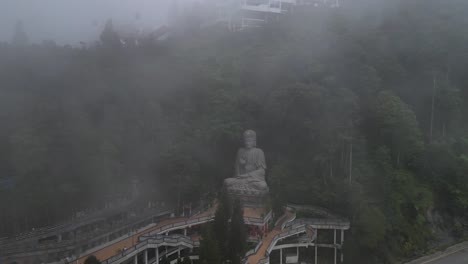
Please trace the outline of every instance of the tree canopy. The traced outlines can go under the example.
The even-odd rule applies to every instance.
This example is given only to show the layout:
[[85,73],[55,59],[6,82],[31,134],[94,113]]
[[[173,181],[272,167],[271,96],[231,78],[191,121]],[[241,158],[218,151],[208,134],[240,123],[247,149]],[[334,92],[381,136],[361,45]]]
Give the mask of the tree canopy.
[[[136,178],[142,183],[142,200],[167,200],[178,206],[219,190],[224,179],[233,175],[232,163],[244,129],[257,130],[259,148],[264,149],[268,165],[267,176],[276,210],[285,202],[320,205],[334,210],[350,219],[352,226],[346,247],[352,250],[346,255],[352,263],[383,263],[411,256],[430,247],[436,242],[434,213],[444,219],[445,232],[457,239],[467,235],[468,200],[468,45],[467,1],[451,0],[393,0],[381,5],[352,3],[336,9],[305,7],[257,29],[231,33],[219,26],[190,28],[191,34],[173,36],[164,41],[142,41],[139,45],[123,46],[111,22],[107,23],[100,42],[80,48],[47,44],[26,44],[18,25],[13,44],[0,43],[0,209],[0,237],[63,221],[80,210],[103,207],[105,202],[129,196],[130,182]],[[217,263],[227,252],[216,248],[216,238],[237,239],[229,233],[207,232],[204,244],[207,263]]]

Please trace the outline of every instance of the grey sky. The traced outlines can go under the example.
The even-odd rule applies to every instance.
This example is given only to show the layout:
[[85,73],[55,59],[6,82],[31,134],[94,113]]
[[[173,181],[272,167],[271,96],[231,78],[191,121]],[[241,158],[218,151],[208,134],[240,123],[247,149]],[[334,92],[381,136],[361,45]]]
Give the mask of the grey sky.
[[[175,0],[0,0],[0,42],[7,42],[11,40],[12,32],[14,25],[19,18],[24,22],[26,31],[32,42],[40,42],[46,39],[50,39],[54,40],[58,43],[76,43],[80,41],[88,41],[97,39],[104,22],[109,18],[112,18],[116,25],[123,25],[133,23],[138,23],[138,27],[143,28],[154,28],[165,23],[170,2]],[[138,12],[140,15],[140,19],[136,21],[135,16]],[[177,0],[180,2],[189,2],[193,0]]]

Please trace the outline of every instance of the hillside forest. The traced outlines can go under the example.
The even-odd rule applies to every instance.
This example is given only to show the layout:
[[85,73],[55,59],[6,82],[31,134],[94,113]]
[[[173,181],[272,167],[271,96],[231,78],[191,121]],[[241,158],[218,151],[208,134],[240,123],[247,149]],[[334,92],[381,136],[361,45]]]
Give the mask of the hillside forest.
[[347,235],[345,254],[347,263],[390,263],[417,255],[442,243],[452,243],[467,237],[468,231],[468,19],[468,2],[457,0],[393,0],[377,5],[346,5],[342,8],[303,8],[257,29],[231,32],[220,26],[201,27],[200,19],[191,17],[179,25],[178,33],[162,41],[143,39],[139,45],[123,45],[110,20],[97,43],[81,46],[60,46],[51,41],[36,44],[28,42],[27,25],[17,25],[11,43],[0,43],[0,237],[63,221],[80,210],[103,207],[106,202],[127,196],[131,182],[136,179],[140,184],[142,201],[172,201],[175,206],[208,196],[215,197],[225,178],[233,176],[233,163],[244,129],[257,131],[258,146],[264,150],[267,161],[267,178],[274,207],[287,203],[312,204],[328,208],[350,219],[352,228]]

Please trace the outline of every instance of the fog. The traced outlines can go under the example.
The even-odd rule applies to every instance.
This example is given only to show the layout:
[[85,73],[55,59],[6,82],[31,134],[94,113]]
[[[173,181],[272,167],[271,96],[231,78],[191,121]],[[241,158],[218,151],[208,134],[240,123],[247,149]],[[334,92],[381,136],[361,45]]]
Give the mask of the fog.
[[[159,233],[155,241],[168,236],[159,223],[170,223],[168,228],[184,228],[184,238],[180,240],[182,230],[169,234],[185,245],[188,239],[200,238],[199,263],[238,263],[245,252],[230,252],[231,248],[268,256],[257,249],[278,247],[239,246],[247,241],[242,230],[249,230],[250,241],[275,237],[268,230],[279,231],[296,225],[293,221],[283,226],[288,217],[309,223],[321,245],[326,245],[329,254],[316,253],[313,246],[300,249],[300,256],[320,256],[320,264],[334,252],[344,253],[345,263],[400,263],[468,238],[468,60],[468,0],[338,0],[281,0],[284,5],[278,7],[267,0],[230,0],[99,0],[0,0],[0,264],[83,263],[92,249],[103,263],[132,263],[133,252],[147,241],[143,233]],[[315,230],[317,226],[340,223],[348,223],[343,247],[337,243],[333,230]],[[259,215],[259,220],[243,222],[239,202],[236,210],[229,202],[238,198]],[[244,148],[243,134],[256,135],[256,149]],[[302,208],[322,208],[330,219],[292,205]],[[303,235],[283,241],[289,243],[304,243]],[[202,222],[195,219],[214,219],[215,224],[198,227]]]
[[[6,42],[10,41],[15,23],[19,20],[23,21],[26,32],[32,42],[40,42],[43,40],[53,40],[61,44],[74,44],[80,41],[91,41],[96,40],[106,20],[111,19],[118,25],[125,25],[134,24],[138,29],[149,30],[156,28],[166,22],[167,15],[171,0],[0,0],[0,42]],[[179,4],[189,3],[193,0],[178,0]]]

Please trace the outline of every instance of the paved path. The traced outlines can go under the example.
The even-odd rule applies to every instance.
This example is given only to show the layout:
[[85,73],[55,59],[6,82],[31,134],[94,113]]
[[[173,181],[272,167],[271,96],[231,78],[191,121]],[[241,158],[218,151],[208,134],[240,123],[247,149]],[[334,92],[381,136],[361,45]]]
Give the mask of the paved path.
[[172,224],[203,217],[208,216],[214,215],[217,206],[215,205],[204,212],[200,214],[195,215],[190,218],[172,218],[163,220],[155,225],[154,225],[139,232],[126,236],[121,237],[118,241],[114,240],[114,241],[104,245],[102,245],[83,255],[77,260],[70,262],[70,264],[83,264],[87,257],[91,255],[95,256],[100,260],[104,260],[109,258],[115,255],[124,248],[129,248],[137,244],[140,236],[147,234],[162,227],[167,226]]
[[435,253],[431,255],[425,256],[407,263],[405,264],[468,264],[468,241],[458,244],[457,244],[448,248],[444,251]]
[[261,246],[256,253],[250,256],[249,256],[247,260],[248,264],[257,264],[261,259],[265,258],[265,253],[267,249],[276,235],[281,233],[283,232],[282,227],[283,223],[295,216],[294,215],[294,213],[287,210],[286,212],[277,223],[273,230],[266,235],[262,240],[262,244]]
[[267,236],[265,236],[262,240],[263,243],[256,253],[248,257],[248,264],[257,264],[261,259],[265,258],[265,254],[266,250],[272,241],[273,237],[282,232],[280,231],[282,230],[274,228],[276,229],[272,230]]
[[104,260],[109,258],[115,255],[124,248],[130,248],[138,243],[138,238],[142,235],[147,234],[161,227],[179,222],[189,220],[186,218],[174,218],[170,219],[164,220],[150,228],[144,230],[140,232],[129,235],[125,239],[125,234],[121,239],[117,241],[112,242],[109,244],[99,247],[91,252],[81,256],[78,260],[73,260],[75,261],[69,263],[78,264],[83,264],[87,257],[91,255],[95,256],[100,260]]
[[460,250],[443,257],[425,262],[421,263],[422,264],[449,264],[467,264],[468,262],[468,247],[464,249]]

